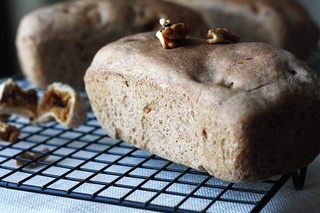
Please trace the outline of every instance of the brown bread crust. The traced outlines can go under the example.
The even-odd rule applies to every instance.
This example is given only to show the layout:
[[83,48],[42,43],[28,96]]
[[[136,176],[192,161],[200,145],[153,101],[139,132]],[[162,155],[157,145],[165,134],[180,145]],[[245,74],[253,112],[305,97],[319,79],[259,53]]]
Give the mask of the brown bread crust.
[[94,1],[73,1],[61,3],[37,10],[25,16],[21,21],[18,31],[16,42],[17,50],[22,70],[29,80],[37,86],[43,88],[54,82],[63,82],[75,88],[80,88],[84,86],[83,77],[86,70],[90,64],[95,53],[103,46],[124,36],[141,32],[156,30],[160,29],[159,18],[169,19],[174,23],[183,22],[191,26],[193,35],[198,36],[202,35],[205,36],[208,28],[200,16],[191,10],[172,3],[153,0],[96,0]]
[[170,160],[200,170],[205,170],[218,178],[233,182],[247,182],[267,179],[273,175],[288,173],[307,165],[319,154],[320,149],[318,129],[320,128],[320,88],[318,76],[303,62],[289,52],[263,43],[207,44],[204,39],[187,38],[181,47],[164,50],[153,32],[127,37],[106,46],[97,53],[85,76],[86,90],[96,117],[107,134],[114,138],[118,138]]

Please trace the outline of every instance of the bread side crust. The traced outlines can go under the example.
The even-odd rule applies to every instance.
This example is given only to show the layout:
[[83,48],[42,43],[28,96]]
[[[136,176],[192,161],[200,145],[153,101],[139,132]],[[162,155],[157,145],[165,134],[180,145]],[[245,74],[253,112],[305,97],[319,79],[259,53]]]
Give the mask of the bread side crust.
[[[204,40],[192,39],[188,40],[185,47],[169,51],[158,48],[152,34],[140,34],[111,44],[99,51],[85,76],[86,89],[96,117],[108,135],[128,142],[140,148],[148,150],[164,158],[201,170],[205,170],[218,178],[233,182],[246,182],[266,179],[273,175],[287,173],[307,165],[319,154],[320,149],[316,130],[319,126],[319,81],[313,71],[286,51],[275,49],[267,45],[255,43],[210,46],[200,43]],[[244,59],[253,54],[258,58],[248,62],[238,59],[238,52],[244,52]],[[202,61],[191,54],[193,49],[198,54],[207,56]],[[288,67],[295,67],[298,73],[293,75]],[[230,61],[235,72],[229,70]],[[213,69],[216,73],[211,73],[207,69]],[[177,60],[182,63],[172,65]],[[224,71],[222,65],[225,65],[228,69]],[[231,88],[229,80],[234,81]],[[163,63],[170,58],[170,63]],[[302,136],[297,137],[296,131]],[[301,151],[306,155],[300,156]],[[237,62],[232,61],[235,57]]]

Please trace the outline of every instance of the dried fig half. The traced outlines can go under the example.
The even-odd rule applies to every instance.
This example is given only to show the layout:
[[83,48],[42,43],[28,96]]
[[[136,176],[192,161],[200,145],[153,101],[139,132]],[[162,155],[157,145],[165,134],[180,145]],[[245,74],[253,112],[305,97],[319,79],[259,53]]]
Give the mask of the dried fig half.
[[66,84],[56,82],[48,86],[47,91],[45,92],[43,97],[39,104],[38,109],[38,118],[32,123],[37,124],[54,120],[66,126],[71,128],[75,128],[83,124],[86,119],[87,111],[85,102],[81,96],[70,86]]
[[13,79],[10,78],[4,82],[0,86],[0,111],[1,119],[4,119],[9,115],[13,114],[24,117],[29,118],[32,122],[37,116],[37,111],[38,97],[37,93],[35,89],[23,90],[15,83]]

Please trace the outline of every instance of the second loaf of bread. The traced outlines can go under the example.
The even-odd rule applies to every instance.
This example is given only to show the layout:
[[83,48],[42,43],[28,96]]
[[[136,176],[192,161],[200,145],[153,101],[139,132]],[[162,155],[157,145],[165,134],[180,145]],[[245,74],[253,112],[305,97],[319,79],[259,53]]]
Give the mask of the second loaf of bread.
[[308,165],[320,152],[319,138],[320,116],[320,90],[318,77],[307,65],[288,52],[262,43],[244,43],[221,45],[207,45],[204,39],[188,38],[182,46],[174,49],[163,49],[154,32],[127,37],[106,46],[97,53],[85,76],[86,89],[94,112],[103,129],[112,137],[124,140],[139,148],[147,150],[169,160],[200,170],[205,170],[218,178],[233,182],[245,182],[265,179],[277,174],[285,174]]
[[156,0],[103,0],[87,1],[83,0],[81,1],[70,1],[58,3],[47,7],[36,10],[28,14],[21,20],[18,31],[16,41],[17,50],[21,66],[23,72],[30,81],[38,87],[45,88],[50,84],[54,82],[62,82],[68,84],[73,87],[80,88],[84,87],[83,77],[86,70],[90,64],[95,53],[103,46],[124,36],[141,32],[155,30],[160,28],[159,19],[162,18],[169,19],[175,23],[182,22],[189,24],[192,28],[195,36],[205,36],[208,29],[199,15],[191,10],[175,4]]
[[211,28],[223,27],[228,29],[239,36],[242,42],[264,42],[280,48],[286,49],[301,58],[306,58],[313,48],[316,48],[320,33],[317,25],[312,19],[306,10],[300,4],[293,0],[168,0],[180,4],[199,12]]

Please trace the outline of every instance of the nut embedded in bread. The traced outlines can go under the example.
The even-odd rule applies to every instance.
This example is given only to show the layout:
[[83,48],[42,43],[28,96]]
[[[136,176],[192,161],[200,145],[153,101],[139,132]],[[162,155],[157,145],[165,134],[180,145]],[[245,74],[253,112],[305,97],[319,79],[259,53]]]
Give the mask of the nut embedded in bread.
[[38,106],[38,115],[37,119],[33,121],[33,124],[37,124],[54,120],[68,127],[75,128],[83,124],[86,119],[87,111],[85,102],[79,94],[72,88],[68,85],[56,82],[50,85],[49,85],[47,90]]
[[122,139],[139,148],[147,150],[159,156],[193,168],[206,171],[218,178],[232,182],[245,182],[263,180],[277,174],[285,174],[306,166],[320,153],[320,137],[318,133],[320,126],[320,85],[318,76],[303,62],[290,53],[263,43],[207,44],[204,39],[186,37],[183,46],[171,49],[163,49],[154,33],[145,33],[124,38],[107,45],[97,53],[85,76],[86,90],[94,113],[102,127],[110,137]]

